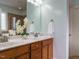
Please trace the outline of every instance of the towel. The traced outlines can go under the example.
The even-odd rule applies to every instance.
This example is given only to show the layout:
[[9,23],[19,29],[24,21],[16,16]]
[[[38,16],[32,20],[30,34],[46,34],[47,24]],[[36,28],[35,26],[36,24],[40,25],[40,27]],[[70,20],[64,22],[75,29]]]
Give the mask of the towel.
[[30,33],[34,32],[35,28],[33,22],[30,26],[30,30],[29,31]]
[[48,27],[48,34],[53,34],[54,32],[54,22],[49,22]]

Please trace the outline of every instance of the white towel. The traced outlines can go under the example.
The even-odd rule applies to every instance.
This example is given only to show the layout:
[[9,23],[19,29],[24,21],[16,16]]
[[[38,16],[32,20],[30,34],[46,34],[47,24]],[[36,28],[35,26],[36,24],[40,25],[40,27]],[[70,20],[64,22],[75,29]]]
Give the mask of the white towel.
[[30,26],[30,31],[29,29],[30,34],[32,32],[34,32],[35,28],[33,22]]
[[53,34],[54,32],[54,22],[49,22],[48,27],[48,34]]

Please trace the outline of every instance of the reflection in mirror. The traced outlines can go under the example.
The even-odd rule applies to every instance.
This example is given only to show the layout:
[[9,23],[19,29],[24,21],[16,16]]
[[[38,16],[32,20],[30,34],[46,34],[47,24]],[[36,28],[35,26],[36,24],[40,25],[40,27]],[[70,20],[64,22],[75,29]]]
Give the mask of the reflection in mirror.
[[41,16],[40,12],[41,14],[40,9],[40,4],[43,2],[40,0],[27,0],[27,17],[29,20],[31,25],[32,23],[33,22],[34,22],[33,25],[35,26],[30,25],[32,26],[29,27],[33,27],[33,29],[31,28],[30,32],[31,31],[37,32],[41,32]]
[[8,30],[7,26],[8,28],[7,23],[8,23],[6,19],[7,19],[7,13],[5,12],[1,12],[1,30],[5,31]]
[[21,24],[23,24],[23,20],[26,16],[26,0],[14,0],[16,1],[12,0],[0,0],[0,16],[1,14],[0,18],[1,16],[0,23],[0,30],[3,31],[13,30],[14,29],[15,31],[15,26],[16,28],[15,24],[17,20],[21,20]]

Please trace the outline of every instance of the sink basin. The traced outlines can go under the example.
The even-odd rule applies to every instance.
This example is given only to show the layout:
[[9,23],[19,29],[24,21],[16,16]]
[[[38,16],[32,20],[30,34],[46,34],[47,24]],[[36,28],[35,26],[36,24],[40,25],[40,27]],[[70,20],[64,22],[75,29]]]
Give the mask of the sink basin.
[[4,43],[0,43],[0,48],[2,48],[15,45],[15,44],[19,44],[16,42],[6,42]]

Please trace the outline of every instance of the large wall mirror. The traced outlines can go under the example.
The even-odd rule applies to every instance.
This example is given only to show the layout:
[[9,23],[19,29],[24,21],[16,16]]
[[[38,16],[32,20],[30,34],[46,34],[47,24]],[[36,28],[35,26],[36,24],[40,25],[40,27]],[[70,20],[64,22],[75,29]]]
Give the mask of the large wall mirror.
[[1,31],[7,31],[11,29],[15,29],[15,24],[17,20],[19,20],[23,21],[24,17],[25,18],[27,13],[26,12],[26,8],[27,10],[26,6],[27,6],[26,0],[14,0],[16,1],[12,0],[0,0],[0,27]]
[[29,24],[35,23],[34,24],[34,31],[36,32],[40,32],[41,30],[41,22],[40,18],[41,20],[40,15],[41,17],[40,10],[40,5],[38,5],[35,3],[34,2],[36,1],[29,0],[25,1],[27,0],[14,0],[16,1],[12,0],[0,0],[0,30],[4,32],[5,31],[11,30],[15,29],[15,22],[16,24],[17,20],[21,20],[23,23],[23,20],[26,16],[29,22]]
[[[16,1],[12,0],[0,0],[0,15],[1,13],[0,20],[0,30],[3,31],[7,31],[11,29],[15,29],[15,24],[17,20],[21,20],[23,23],[23,20],[26,16],[30,24],[33,23],[34,23],[34,31],[36,32],[40,32],[41,30],[41,22],[40,18],[41,20],[40,15],[40,6],[33,2],[34,1],[29,0],[25,1],[27,0],[14,0]],[[35,6],[35,4],[36,4],[36,5]]]
[[34,31],[37,32],[41,32],[41,13],[40,6],[41,0],[27,0],[27,17],[31,23],[34,22]]

